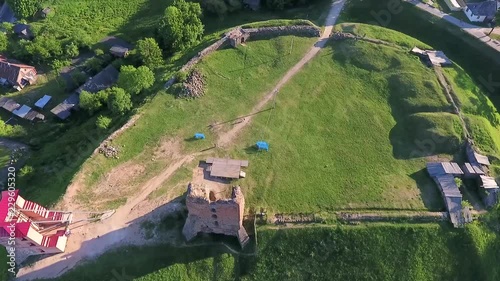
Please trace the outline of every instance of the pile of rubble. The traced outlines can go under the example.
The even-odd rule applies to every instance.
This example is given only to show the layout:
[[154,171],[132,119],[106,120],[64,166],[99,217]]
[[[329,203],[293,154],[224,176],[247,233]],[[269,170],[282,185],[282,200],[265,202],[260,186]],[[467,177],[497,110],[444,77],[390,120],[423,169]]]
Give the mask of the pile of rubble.
[[113,158],[117,159],[119,158],[118,156],[119,150],[115,147],[112,146],[106,142],[107,143],[105,143],[99,147],[99,153],[103,154],[106,158]]
[[200,97],[204,95],[205,87],[205,80],[202,74],[197,70],[193,70],[187,78],[185,82],[183,83],[183,87],[181,93],[180,92],[180,97],[187,98],[195,98]]

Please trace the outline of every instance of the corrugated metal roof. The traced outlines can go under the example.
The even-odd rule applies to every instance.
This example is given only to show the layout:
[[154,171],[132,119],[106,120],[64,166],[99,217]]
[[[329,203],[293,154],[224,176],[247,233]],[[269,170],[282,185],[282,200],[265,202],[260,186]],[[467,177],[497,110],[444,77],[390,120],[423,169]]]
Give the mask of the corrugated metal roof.
[[36,106],[40,108],[41,108],[45,107],[48,102],[49,102],[52,97],[48,95],[44,95],[43,97],[38,100],[35,104],[35,106]]
[[494,178],[492,177],[481,175],[480,178],[482,183],[482,187],[486,189],[495,189],[499,188],[499,187]]
[[221,158],[217,158],[209,157],[211,158],[207,158],[206,163],[210,164],[219,163],[230,165],[238,165],[242,167],[248,167],[248,160],[240,160]]
[[431,176],[435,176],[448,174],[455,175],[459,175],[463,174],[463,172],[457,163],[453,162],[430,162],[428,163],[427,164],[427,168],[428,172]]

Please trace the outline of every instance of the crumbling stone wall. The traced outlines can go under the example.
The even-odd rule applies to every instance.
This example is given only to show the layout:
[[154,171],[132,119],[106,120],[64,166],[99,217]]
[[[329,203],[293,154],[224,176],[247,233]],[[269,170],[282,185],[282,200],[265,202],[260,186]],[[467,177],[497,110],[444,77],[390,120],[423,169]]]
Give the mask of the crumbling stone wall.
[[321,31],[318,27],[306,25],[298,25],[294,26],[285,26],[267,27],[255,28],[243,29],[243,31],[250,34],[250,38],[267,37],[293,35],[309,37],[319,37],[321,32]]
[[183,229],[183,234],[188,241],[192,239],[200,232],[207,233],[214,233],[239,237],[238,238],[242,247],[249,241],[248,235],[242,225],[244,210],[244,197],[239,186],[234,187],[232,191],[232,195],[230,199],[222,199],[216,198],[212,191],[204,187],[198,186],[194,186],[190,183],[188,186],[188,192],[186,200],[186,204],[188,211],[188,217]]

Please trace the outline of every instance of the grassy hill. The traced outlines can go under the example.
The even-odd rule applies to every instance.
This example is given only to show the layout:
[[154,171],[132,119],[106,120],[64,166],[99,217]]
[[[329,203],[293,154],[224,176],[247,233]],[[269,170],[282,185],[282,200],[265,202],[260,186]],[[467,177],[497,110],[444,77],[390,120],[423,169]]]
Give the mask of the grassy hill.
[[[164,245],[137,247],[129,247],[107,253],[95,260],[87,263],[54,280],[64,281],[105,280],[124,274],[137,281],[164,280],[190,281],[195,280],[238,280],[245,281],[270,280],[410,280],[414,281],[469,280],[497,281],[500,272],[497,265],[500,260],[498,236],[479,224],[473,224],[464,229],[458,230],[436,224],[426,225],[405,225],[375,224],[374,225],[312,227],[276,230],[272,229],[261,229],[258,234],[259,240],[257,256],[247,256],[228,253],[226,248],[217,246],[195,246],[180,248]],[[129,258],[121,259],[126,254]]]
[[[257,116],[250,128],[240,139],[237,147],[234,151],[235,157],[248,157],[251,163],[247,173],[249,177],[242,182],[251,205],[258,207],[262,205],[272,209],[287,212],[316,211],[320,209],[347,208],[374,208],[427,209],[436,210],[442,208],[437,189],[423,171],[425,164],[424,156],[446,153],[457,153],[462,133],[458,118],[449,113],[450,108],[433,72],[404,49],[360,41],[332,42],[288,84],[283,88],[277,98],[276,107],[272,112]],[[259,139],[267,140],[271,146],[270,152],[254,154],[248,147]]]

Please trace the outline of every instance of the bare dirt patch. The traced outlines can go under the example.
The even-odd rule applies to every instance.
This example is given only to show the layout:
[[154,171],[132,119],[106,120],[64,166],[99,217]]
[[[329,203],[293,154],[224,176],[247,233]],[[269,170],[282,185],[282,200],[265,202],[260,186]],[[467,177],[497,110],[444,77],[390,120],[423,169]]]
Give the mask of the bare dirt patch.
[[208,165],[204,162],[200,162],[200,163],[193,171],[193,175],[191,183],[195,186],[204,186],[205,188],[214,192],[217,198],[228,198],[228,191],[230,194],[230,181],[228,180],[211,177],[209,173],[206,169]]
[[[133,192],[132,188],[137,180],[145,171],[146,167],[143,165],[131,162],[127,162],[118,166],[112,170],[97,184],[95,188],[86,192],[86,196],[92,198],[92,205],[101,203],[103,201],[112,201],[123,197],[129,195]],[[94,200],[99,197],[102,200]]]
[[161,159],[168,159],[177,158],[181,155],[182,145],[179,139],[170,139],[172,138],[168,139],[162,140],[156,150],[154,151],[152,159],[153,161]]

